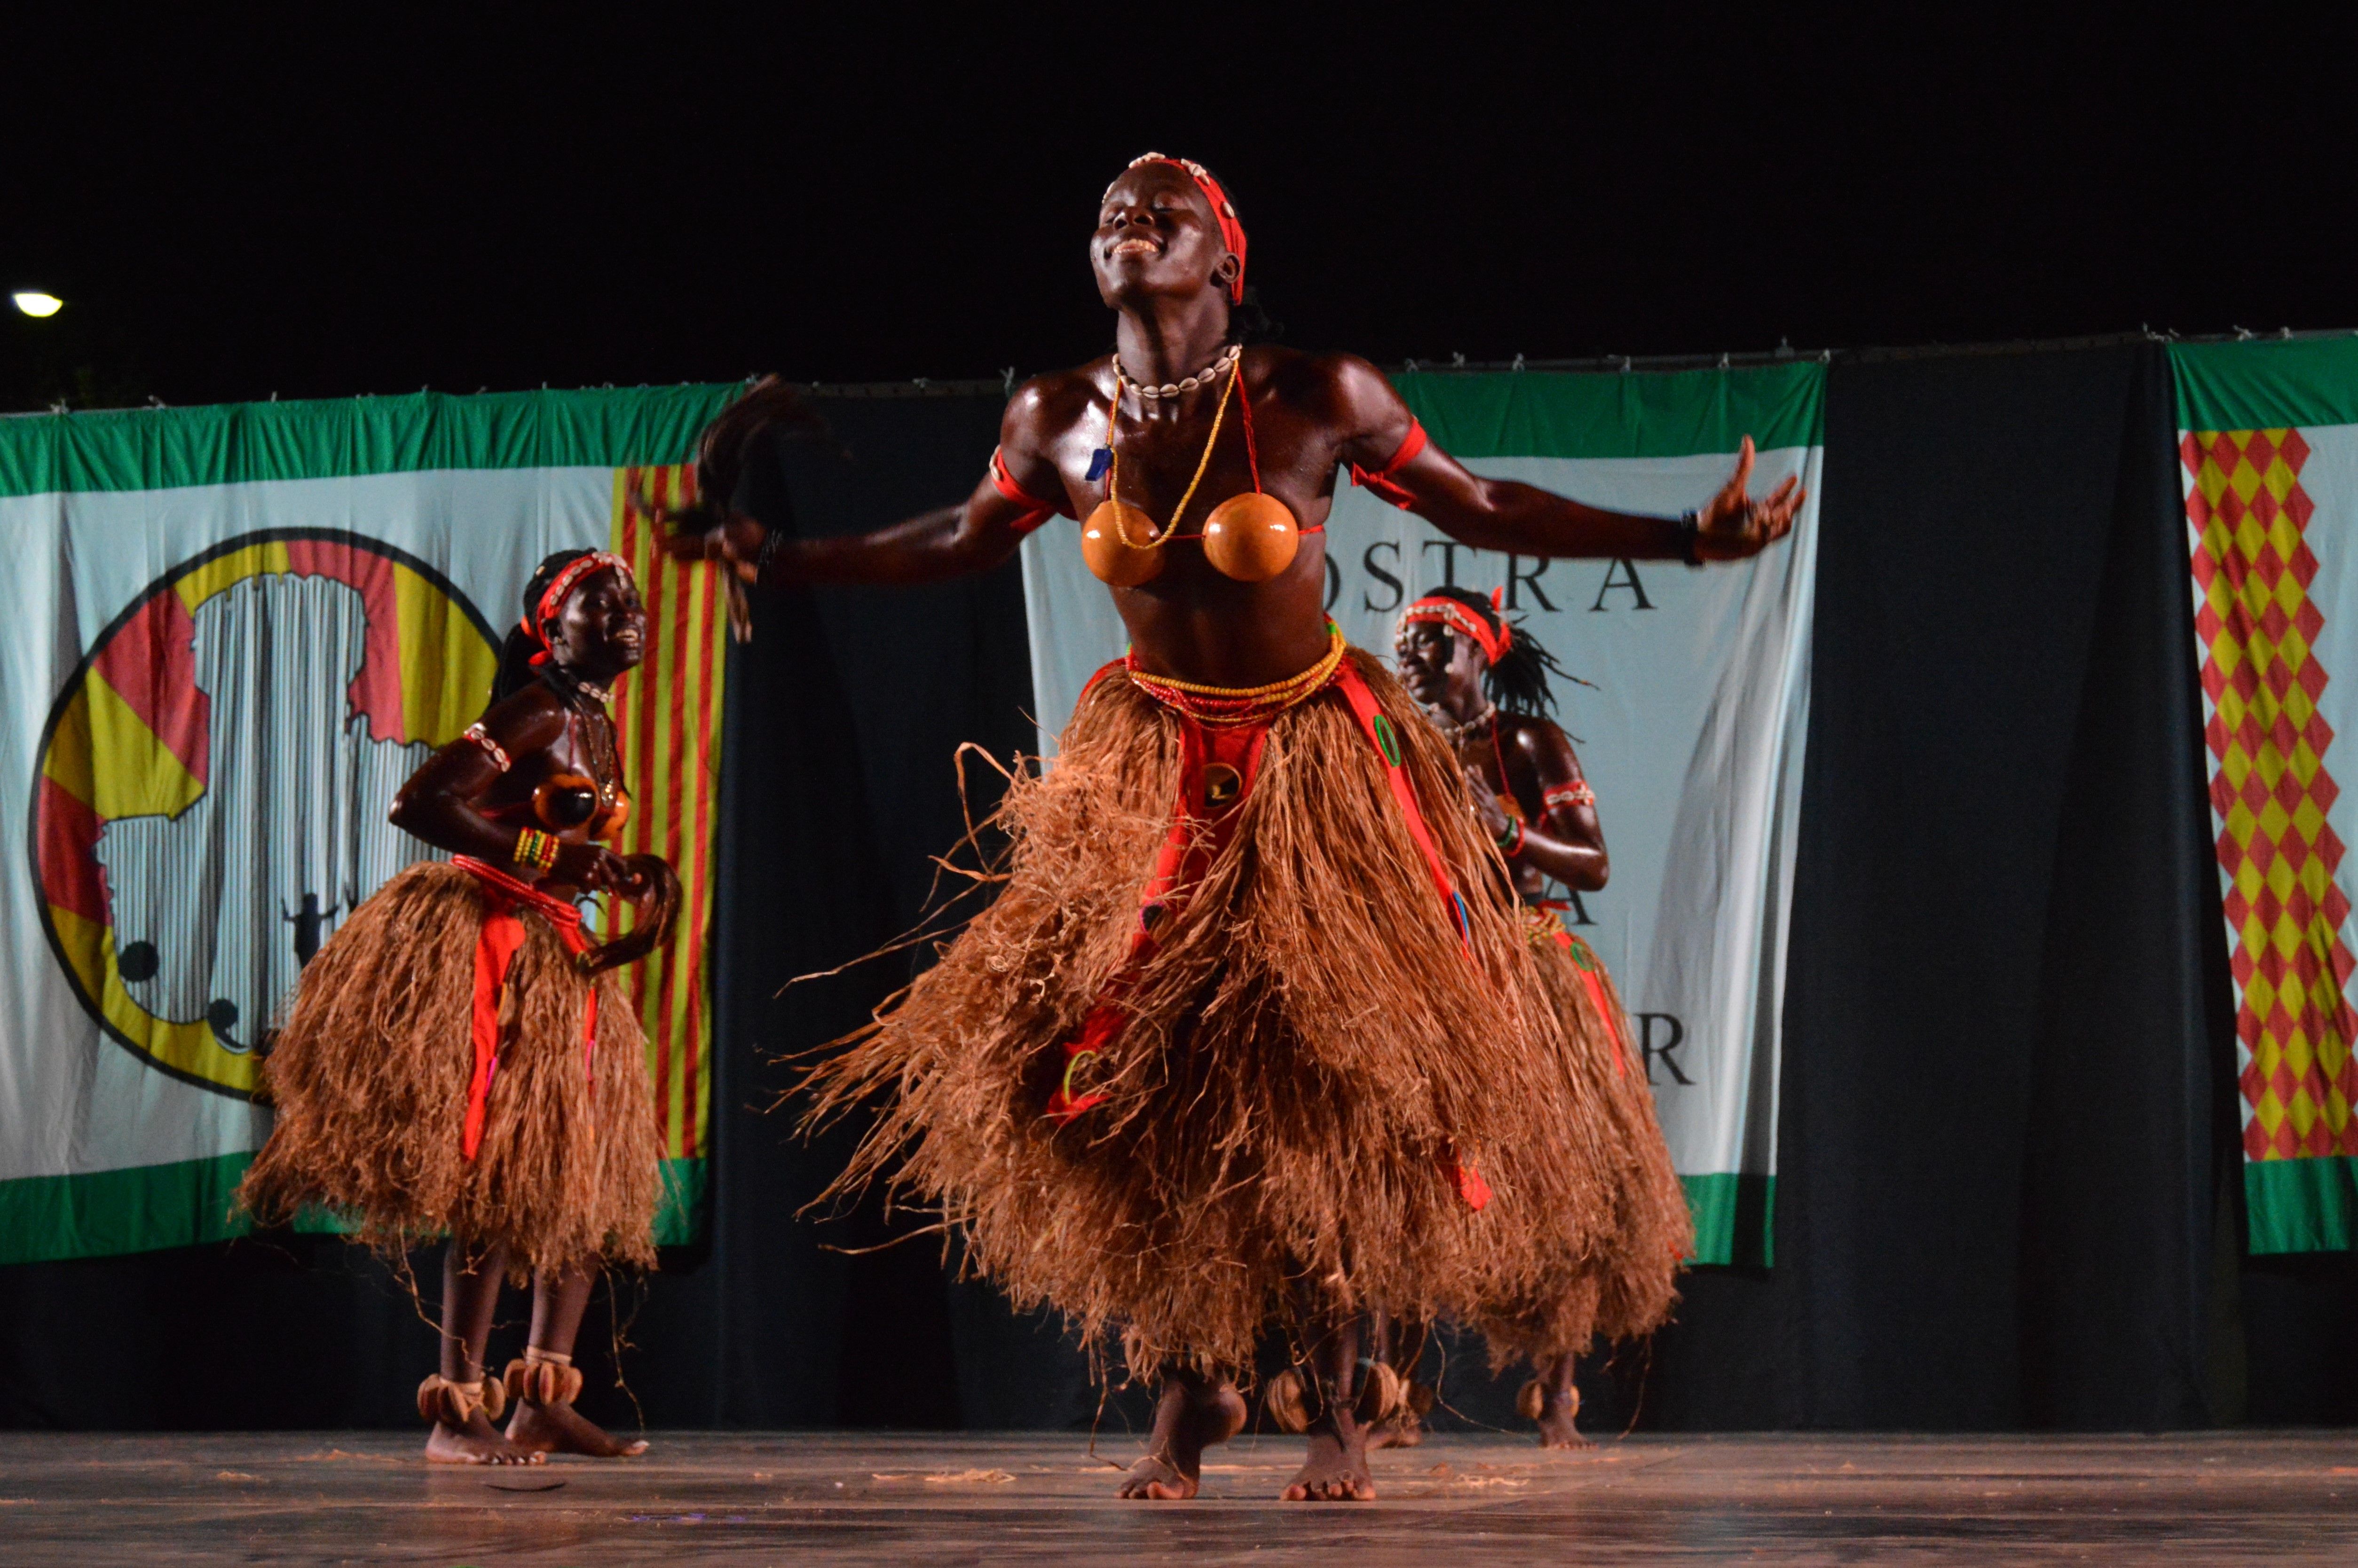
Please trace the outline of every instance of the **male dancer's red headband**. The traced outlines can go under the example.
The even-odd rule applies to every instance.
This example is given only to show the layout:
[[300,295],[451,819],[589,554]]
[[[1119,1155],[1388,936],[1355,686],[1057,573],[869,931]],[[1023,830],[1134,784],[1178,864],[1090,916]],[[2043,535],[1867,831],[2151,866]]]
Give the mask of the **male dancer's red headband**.
[[[1441,594],[1431,594],[1413,602],[1401,613],[1401,626],[1420,622],[1440,623],[1470,638],[1481,649],[1489,664],[1496,665],[1508,648],[1513,633],[1502,623],[1494,630],[1480,614],[1458,600]],[[1501,596],[1494,591],[1494,600]]]
[[1208,200],[1228,249],[1237,257],[1239,265],[1228,287],[1232,304],[1242,304],[1247,257],[1247,236],[1232,203],[1215,177],[1203,166],[1190,159],[1167,157],[1157,152],[1150,152],[1130,161],[1130,169],[1149,163],[1165,163],[1180,168],[1193,178]]
[[551,655],[546,631],[547,624],[560,612],[568,594],[589,576],[609,568],[619,572],[626,583],[635,580],[626,559],[608,552],[590,552],[569,562],[551,581],[537,601],[525,630],[540,646],[540,651],[533,654],[529,662],[535,666],[546,664]]

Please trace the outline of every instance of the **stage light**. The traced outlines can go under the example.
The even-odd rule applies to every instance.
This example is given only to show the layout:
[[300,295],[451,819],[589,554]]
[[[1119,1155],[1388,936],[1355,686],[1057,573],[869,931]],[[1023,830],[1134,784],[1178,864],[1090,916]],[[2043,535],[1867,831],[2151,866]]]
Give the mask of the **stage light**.
[[36,318],[46,318],[55,315],[61,308],[64,301],[54,296],[33,289],[15,292],[11,297],[14,304],[24,315]]

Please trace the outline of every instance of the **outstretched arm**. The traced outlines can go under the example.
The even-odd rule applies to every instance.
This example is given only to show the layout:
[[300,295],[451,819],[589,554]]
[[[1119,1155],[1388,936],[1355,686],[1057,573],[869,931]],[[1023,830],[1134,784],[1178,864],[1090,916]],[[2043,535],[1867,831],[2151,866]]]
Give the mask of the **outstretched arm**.
[[[1008,497],[988,469],[967,500],[870,533],[831,537],[772,539],[765,525],[741,514],[730,513],[708,533],[675,535],[667,548],[680,560],[711,559],[727,563],[744,581],[776,585],[821,582],[919,583],[987,570],[1006,561],[1041,515],[1040,509]],[[1064,489],[1054,467],[1038,455],[1041,396],[1028,385],[1011,401],[1002,421],[1001,454],[1013,485],[1038,497],[1062,499]]]
[[1409,507],[1465,545],[1505,553],[1559,557],[1737,559],[1756,554],[1787,534],[1807,493],[1790,477],[1765,499],[1751,499],[1747,490],[1756,457],[1751,438],[1744,438],[1732,476],[1689,523],[1684,519],[1650,517],[1603,510],[1518,481],[1481,479],[1430,441],[1397,468],[1391,467],[1416,427],[1412,413],[1387,379],[1365,362],[1344,359],[1334,379],[1344,425],[1357,433],[1344,446],[1344,461],[1384,478],[1407,494]]

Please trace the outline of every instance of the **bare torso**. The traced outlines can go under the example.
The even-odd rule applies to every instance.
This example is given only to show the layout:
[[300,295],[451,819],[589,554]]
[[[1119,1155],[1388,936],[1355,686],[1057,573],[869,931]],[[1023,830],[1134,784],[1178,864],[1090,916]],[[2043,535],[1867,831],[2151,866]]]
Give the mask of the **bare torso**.
[[[675,541],[679,557],[725,560],[742,575],[776,582],[918,582],[990,568],[1013,555],[1041,501],[1084,518],[1108,497],[1108,478],[1092,460],[1110,442],[1119,454],[1122,498],[1165,529],[1210,445],[1209,460],[1160,573],[1141,587],[1113,589],[1137,658],[1150,672],[1220,686],[1251,686],[1285,678],[1313,665],[1325,650],[1324,535],[1310,531],[1285,570],[1259,583],[1222,577],[1188,541],[1215,504],[1254,488],[1240,399],[1221,416],[1225,374],[1174,395],[1143,398],[1135,384],[1173,384],[1215,367],[1232,339],[1231,297],[1240,297],[1241,259],[1227,248],[1206,195],[1174,163],[1148,159],[1120,177],[1102,198],[1089,256],[1100,296],[1115,313],[1119,362],[1134,383],[1116,405],[1115,355],[1033,379],[1019,388],[1001,420],[1000,457],[1021,496],[1010,496],[985,472],[965,501],[864,535],[771,540],[760,522],[730,513],[711,519],[712,533]],[[1431,443],[1390,474],[1413,511],[1471,547],[1527,556],[1710,559],[1748,557],[1786,533],[1801,496],[1790,480],[1760,502],[1746,493],[1753,456],[1747,437],[1729,481],[1688,520],[1614,514],[1516,481],[1480,479]],[[1416,427],[1411,410],[1386,377],[1364,359],[1255,344],[1243,350],[1238,375],[1250,408],[1260,488],[1285,504],[1305,532],[1325,524],[1340,466],[1385,471]],[[786,402],[773,383],[740,402],[707,433],[706,450],[735,450]]]
[[[1284,677],[1315,663],[1325,650],[1324,523],[1332,506],[1339,464],[1351,460],[1379,468],[1391,450],[1366,456],[1386,432],[1363,430],[1351,416],[1348,380],[1376,373],[1358,361],[1256,345],[1241,358],[1242,392],[1249,397],[1260,489],[1285,503],[1304,534],[1292,565],[1266,582],[1239,582],[1215,570],[1191,535],[1218,503],[1255,488],[1240,406],[1235,398],[1225,411],[1211,455],[1160,575],[1141,587],[1110,589],[1141,661],[1150,671],[1221,685],[1249,686]],[[1028,445],[1055,479],[1074,514],[1085,517],[1108,496],[1108,473],[1088,479],[1098,450],[1106,447],[1115,378],[1110,359],[1035,380],[1017,401]],[[1149,401],[1128,395],[1111,438],[1120,453],[1123,500],[1141,507],[1166,530],[1203,454],[1220,393],[1207,386],[1177,399]],[[1051,493],[1036,469],[1018,477],[1044,499]],[[1065,523],[1055,546],[1079,548]],[[1408,430],[1404,417],[1392,436],[1393,450]]]

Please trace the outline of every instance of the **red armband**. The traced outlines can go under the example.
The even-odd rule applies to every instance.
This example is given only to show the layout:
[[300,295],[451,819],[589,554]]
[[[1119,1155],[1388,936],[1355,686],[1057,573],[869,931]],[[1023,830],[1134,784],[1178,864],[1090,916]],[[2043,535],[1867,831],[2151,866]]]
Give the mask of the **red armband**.
[[1412,416],[1411,428],[1398,449],[1379,470],[1369,471],[1356,464],[1349,466],[1352,484],[1365,487],[1396,506],[1405,508],[1411,505],[1414,497],[1390,477],[1415,459],[1428,445],[1428,437],[1420,421]]
[[994,487],[1004,498],[1027,510],[1013,525],[1019,534],[1028,534],[1045,523],[1051,515],[1072,515],[1064,503],[1044,500],[1031,494],[1015,481],[1004,461],[1001,449],[995,447],[990,460],[990,474]]
[[1543,804],[1547,808],[1593,806],[1597,799],[1593,788],[1585,779],[1571,784],[1552,786],[1544,790],[1542,795]]

